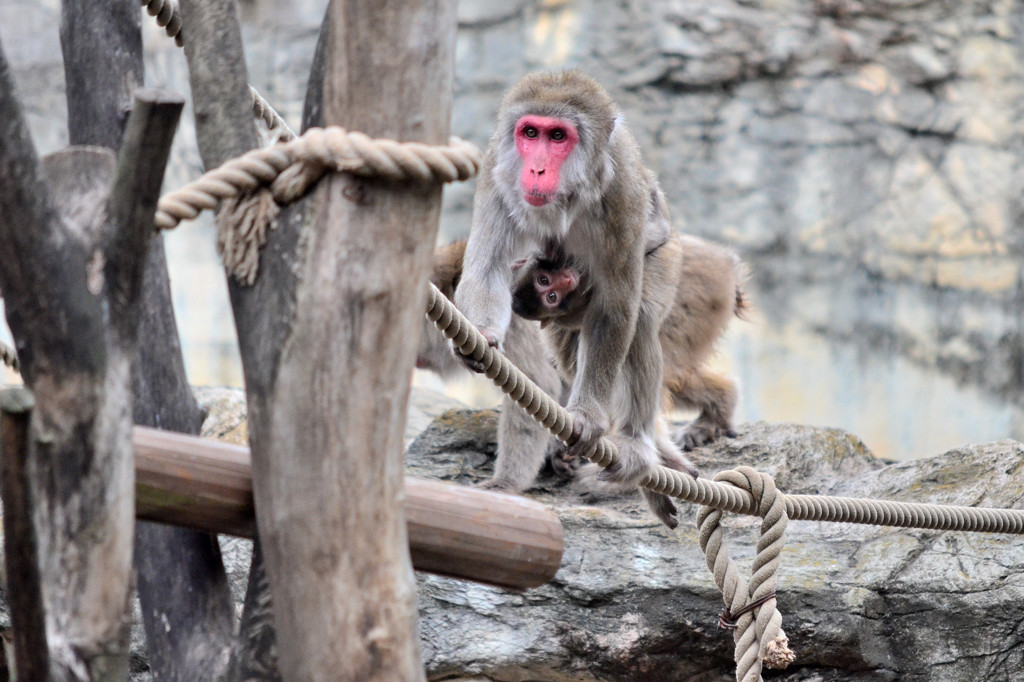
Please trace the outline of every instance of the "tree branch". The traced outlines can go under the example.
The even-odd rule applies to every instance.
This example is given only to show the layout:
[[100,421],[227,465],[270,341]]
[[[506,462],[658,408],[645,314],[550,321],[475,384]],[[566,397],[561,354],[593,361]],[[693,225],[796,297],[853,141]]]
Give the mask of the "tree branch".
[[[22,374],[30,386],[36,376],[37,358],[55,354],[62,356],[62,364],[89,373],[99,373],[103,356],[100,305],[85,287],[86,249],[61,226],[56,206],[47,190],[49,184],[37,155],[14,90],[13,76],[0,46],[0,288],[4,293],[6,315],[16,342]],[[62,326],[51,324],[53,301],[63,301],[68,305]],[[68,333],[81,333],[83,342],[64,349]]]
[[106,210],[111,231],[110,240],[103,246],[106,257],[106,275],[111,307],[111,321],[118,326],[119,337],[134,343],[138,328],[137,310],[142,291],[142,281],[148,246],[154,235],[154,216],[173,139],[184,103],[181,95],[150,89],[137,90],[118,160],[116,174]]

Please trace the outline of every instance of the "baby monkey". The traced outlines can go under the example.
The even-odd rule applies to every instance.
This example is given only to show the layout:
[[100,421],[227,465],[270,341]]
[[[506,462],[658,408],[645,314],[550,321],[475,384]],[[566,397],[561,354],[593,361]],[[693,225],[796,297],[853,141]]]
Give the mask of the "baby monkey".
[[[674,234],[665,244],[657,248],[659,259],[669,266],[663,269],[646,267],[642,305],[660,305],[649,296],[664,285],[675,283],[675,292],[667,292],[669,308],[660,329],[659,339],[663,355],[663,380],[665,408],[698,409],[700,416],[674,436],[676,444],[686,451],[709,443],[721,436],[735,436],[731,422],[737,399],[736,383],[731,377],[714,372],[705,364],[732,316],[743,318],[750,307],[741,285],[746,273],[740,258],[726,248],[692,236]],[[573,332],[578,329],[593,293],[591,279],[584,264],[569,257],[555,246],[549,246],[543,253],[516,263],[513,287],[513,311],[523,318],[540,321],[559,358],[571,361],[575,347]],[[552,322],[559,332],[548,329]],[[645,257],[650,262],[654,249]]]

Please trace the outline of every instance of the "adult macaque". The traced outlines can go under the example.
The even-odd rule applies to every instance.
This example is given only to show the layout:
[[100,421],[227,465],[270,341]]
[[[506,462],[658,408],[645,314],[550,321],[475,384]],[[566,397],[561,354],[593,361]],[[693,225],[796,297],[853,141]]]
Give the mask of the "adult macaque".
[[[664,361],[663,378],[667,407],[699,410],[699,417],[677,434],[676,443],[685,450],[691,450],[722,436],[735,436],[731,422],[737,399],[736,385],[732,378],[711,371],[705,363],[732,316],[742,317],[748,306],[742,287],[745,269],[738,257],[726,248],[695,237],[675,235],[662,247],[665,257],[677,266],[670,275],[678,284],[659,335]],[[540,322],[543,329],[550,323],[571,331],[578,330],[592,296],[589,277],[584,264],[574,261],[556,249],[549,253],[537,255],[518,264],[513,291],[513,310],[517,315]]]
[[[497,436],[497,452],[494,475],[480,487],[520,493],[533,483],[544,463],[547,453],[558,449],[557,441],[539,424],[509,398],[505,396],[500,412]],[[559,397],[561,390],[560,378],[539,336],[537,323],[514,317],[507,331],[505,349],[510,360],[551,396]],[[417,368],[431,370],[446,379],[466,370],[466,365],[455,357],[443,337],[425,317],[416,364]],[[459,241],[435,251],[431,281],[451,300],[461,278],[466,241]]]
[[[566,407],[575,424],[567,453],[571,459],[591,452],[606,431],[619,448],[617,463],[600,473],[603,480],[634,486],[670,453],[682,457],[659,427],[662,356],[658,336],[664,312],[641,304],[646,254],[650,247],[664,241],[668,233],[663,197],[652,174],[645,168],[637,145],[609,94],[594,80],[575,71],[528,75],[505,96],[479,178],[462,280],[453,300],[493,346],[502,346],[511,321],[512,262],[528,252],[550,242],[586,265],[593,289],[574,340],[571,367],[565,367],[573,383]],[[673,525],[663,514],[672,502],[666,498],[658,517]]]

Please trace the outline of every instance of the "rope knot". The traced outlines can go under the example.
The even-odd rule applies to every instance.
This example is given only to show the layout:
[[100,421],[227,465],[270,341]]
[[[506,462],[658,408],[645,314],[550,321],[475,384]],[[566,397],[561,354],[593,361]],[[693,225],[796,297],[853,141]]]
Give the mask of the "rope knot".
[[788,522],[784,495],[778,491],[772,478],[749,467],[739,467],[734,470],[719,473],[714,479],[750,493],[763,520],[749,584],[741,577],[724,544],[721,526],[722,511],[708,506],[701,506],[697,516],[700,544],[718,587],[723,595],[725,607],[719,619],[719,627],[734,630],[734,655],[737,665],[736,676],[737,682],[754,682],[761,679],[762,664],[772,667],[785,667],[796,658],[788,647],[788,640],[781,626],[781,615],[776,607],[776,574],[785,540],[785,528]]
[[259,250],[265,242],[279,206],[290,204],[304,196],[327,172],[345,172],[362,177],[378,177],[393,182],[453,182],[467,180],[477,173],[482,162],[482,155],[476,145],[454,137],[448,145],[440,146],[376,139],[338,127],[312,128],[301,136],[263,149],[256,149],[227,162],[177,191],[162,197],[158,204],[155,221],[159,229],[172,229],[183,220],[195,218],[204,210],[222,207],[218,219],[218,244],[226,268],[241,282],[252,285],[256,276]]

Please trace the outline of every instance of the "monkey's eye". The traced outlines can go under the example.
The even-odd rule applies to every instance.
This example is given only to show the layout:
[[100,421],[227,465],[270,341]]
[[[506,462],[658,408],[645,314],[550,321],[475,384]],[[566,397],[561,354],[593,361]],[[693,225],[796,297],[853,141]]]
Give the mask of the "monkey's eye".
[[547,294],[546,299],[548,303],[553,305],[558,303],[558,296],[557,292],[552,291]]
[[566,132],[559,128],[555,128],[551,133],[551,139],[555,141],[562,141],[566,139]]
[[538,284],[542,286],[548,286],[550,283],[550,279],[546,275],[540,274],[542,275],[538,275],[537,280]]
[[534,139],[538,137],[539,133],[538,129],[532,126],[525,126],[522,130],[522,134],[527,138]]

